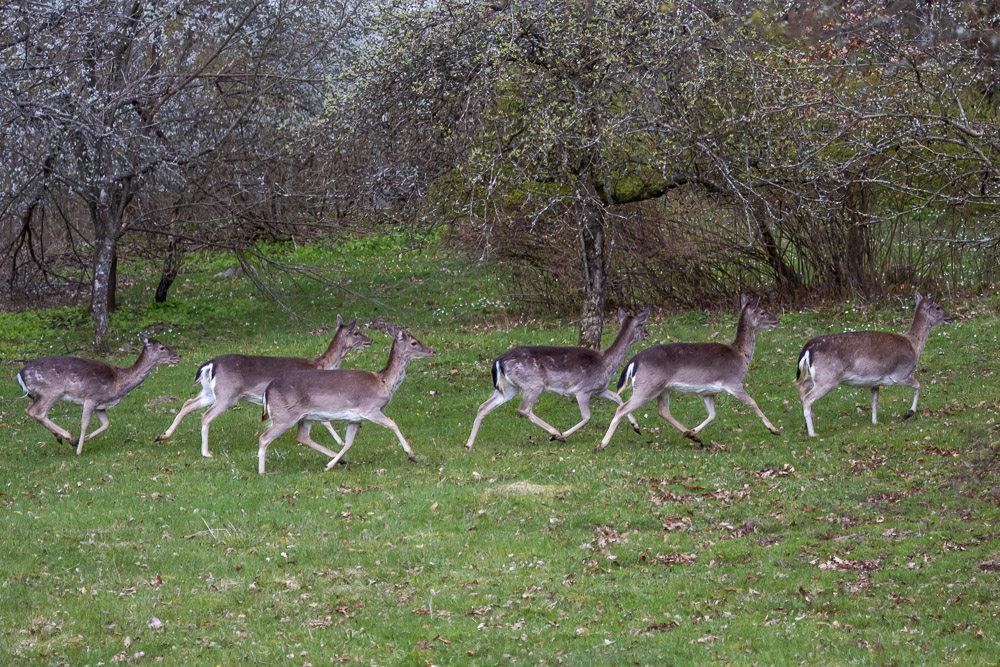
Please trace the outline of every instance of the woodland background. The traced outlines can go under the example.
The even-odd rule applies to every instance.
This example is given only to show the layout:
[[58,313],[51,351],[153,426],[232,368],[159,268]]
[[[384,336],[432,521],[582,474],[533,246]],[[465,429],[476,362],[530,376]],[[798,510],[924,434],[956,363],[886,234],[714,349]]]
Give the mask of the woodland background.
[[919,288],[973,293],[995,288],[998,269],[1000,14],[996,2],[651,0],[478,2],[387,0],[191,0],[167,1],[15,2],[0,15],[0,296],[5,308],[89,302],[96,348],[106,348],[122,262],[143,258],[163,265],[156,301],[165,301],[187,255],[209,247],[228,249],[259,288],[273,295],[268,267],[329,281],[310,265],[282,266],[253,249],[259,239],[304,241],[317,233],[380,231],[384,226],[444,227],[454,245],[501,276],[514,303],[526,310],[579,315],[581,343],[597,345],[609,307],[648,304],[669,308],[718,304],[739,290],[752,290],[789,305],[850,297],[878,301]]

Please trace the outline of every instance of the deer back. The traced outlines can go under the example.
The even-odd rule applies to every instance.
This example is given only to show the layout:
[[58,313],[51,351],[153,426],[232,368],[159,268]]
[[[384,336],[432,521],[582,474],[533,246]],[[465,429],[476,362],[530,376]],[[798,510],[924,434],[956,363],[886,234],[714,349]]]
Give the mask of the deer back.
[[181,359],[179,355],[157,340],[148,338],[145,334],[139,334],[144,346],[137,360],[131,367],[119,368],[102,361],[70,356],[57,356],[40,358],[27,363],[18,374],[18,380],[31,397],[56,396],[58,400],[81,404],[87,401],[94,401],[100,409],[110,408],[142,382],[157,364],[176,363]]
[[913,321],[909,330],[903,334],[878,331],[849,332],[823,335],[809,340],[800,351],[796,377],[800,376],[804,369],[815,378],[819,377],[825,382],[869,387],[892,383],[913,374],[932,326],[952,322],[952,317],[930,298],[915,292],[916,307]]
[[839,383],[860,386],[870,386],[887,383],[890,378],[905,378],[913,372],[919,359],[919,351],[908,336],[888,332],[865,331],[828,334],[814,338],[807,342],[800,353],[800,368],[808,367],[810,373],[826,382],[835,380]]
[[314,360],[297,357],[276,357],[230,354],[215,357],[201,366],[196,375],[196,382],[206,375],[216,392],[234,392],[239,394],[260,396],[271,381],[288,371],[315,370]]
[[619,390],[632,378],[646,384],[681,390],[716,388],[716,392],[725,386],[742,383],[748,368],[746,358],[730,345],[718,343],[674,343],[650,347],[636,354],[625,367],[618,383]]
[[625,357],[631,345],[649,337],[644,325],[650,311],[645,311],[635,316],[628,316],[623,309],[619,309],[620,329],[614,341],[604,351],[580,347],[520,346],[503,353],[495,360],[492,370],[495,386],[503,392],[503,384],[508,383],[522,390],[535,390],[567,395],[573,395],[580,392],[593,393],[605,389],[610,379]]

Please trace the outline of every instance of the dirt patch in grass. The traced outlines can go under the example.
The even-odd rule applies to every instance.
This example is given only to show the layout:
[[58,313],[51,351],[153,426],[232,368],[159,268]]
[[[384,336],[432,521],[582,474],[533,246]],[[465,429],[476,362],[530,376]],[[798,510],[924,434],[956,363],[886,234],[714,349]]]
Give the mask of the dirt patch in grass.
[[490,494],[525,495],[548,497],[554,497],[566,495],[572,490],[570,486],[562,485],[545,485],[523,481],[492,487],[486,491]]

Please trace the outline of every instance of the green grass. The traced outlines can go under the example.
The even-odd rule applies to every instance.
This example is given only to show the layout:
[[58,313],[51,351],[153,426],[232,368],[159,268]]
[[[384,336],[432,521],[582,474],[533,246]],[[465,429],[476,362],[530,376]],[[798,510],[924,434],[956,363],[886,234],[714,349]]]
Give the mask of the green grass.
[[[0,406],[0,518],[0,651],[3,663],[109,664],[114,661],[184,664],[574,664],[994,664],[999,654],[1000,466],[997,457],[997,300],[943,303],[963,316],[959,324],[934,330],[920,362],[920,415],[901,423],[913,395],[905,387],[882,390],[879,426],[870,425],[868,391],[840,388],[816,404],[818,438],[808,439],[793,382],[796,353],[811,335],[857,328],[906,329],[913,304],[875,312],[848,305],[816,313],[781,313],[782,326],[761,333],[745,387],[783,434],[772,437],[752,412],[728,396],[718,399],[718,417],[702,434],[713,446],[699,450],[658,418],[652,404],[637,413],[643,434],[620,427],[607,451],[592,454],[613,414],[609,403],[595,400],[593,421],[563,445],[515,414],[515,401],[487,416],[471,454],[463,449],[477,406],[490,395],[489,364],[497,354],[517,344],[574,344],[573,323],[521,318],[481,267],[467,265],[435,245],[409,253],[406,238],[388,237],[267,249],[283,261],[309,260],[350,291],[285,279],[275,284],[300,320],[256,295],[245,280],[212,278],[231,263],[219,254],[191,258],[167,305],[152,305],[155,271],[137,264],[122,272],[130,284],[115,318],[115,364],[130,364],[139,350],[135,332],[145,327],[184,356],[177,367],[162,367],[109,413],[113,425],[76,455],[23,413],[26,402],[13,379],[20,365],[9,361]],[[210,434],[214,459],[201,458],[198,416],[189,417],[169,442],[153,443],[194,388],[191,383],[198,364],[223,352],[314,355],[324,347],[336,315],[403,324],[439,356],[414,363],[388,410],[419,456],[411,465],[390,431],[364,425],[345,465],[324,474],[325,459],[284,435],[269,449],[266,476],[256,474],[259,408],[246,403],[215,420]],[[1,316],[0,345],[6,359],[72,351],[90,357],[87,314],[67,309]],[[656,316],[647,343],[731,339],[736,329],[732,306],[713,311]],[[535,411],[564,429],[579,420],[574,400],[545,395]],[[384,333],[373,330],[374,346],[349,356],[343,367],[381,368],[390,342]],[[689,425],[704,418],[700,398],[678,397],[674,414]],[[80,408],[60,403],[51,417],[76,433]]]

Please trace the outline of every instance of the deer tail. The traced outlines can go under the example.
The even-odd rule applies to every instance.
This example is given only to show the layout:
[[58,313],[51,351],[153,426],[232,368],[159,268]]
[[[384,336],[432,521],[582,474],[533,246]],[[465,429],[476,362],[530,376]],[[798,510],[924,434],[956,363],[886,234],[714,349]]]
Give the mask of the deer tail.
[[29,396],[30,392],[24,382],[20,372],[16,375],[16,379],[18,383],[24,391],[25,393],[21,398]]
[[505,377],[501,363],[499,359],[494,362],[491,371],[494,387],[502,393],[505,393]]
[[636,362],[633,358],[626,366],[619,378],[616,389],[620,392],[625,385],[634,377],[636,366]]
[[201,365],[196,372],[195,379],[193,384],[197,384],[201,383],[202,385],[207,387],[209,382],[213,379],[214,371],[214,363],[210,361]]
[[797,362],[796,379],[798,381],[804,371],[806,375],[810,375],[811,355],[808,344],[802,348]]

